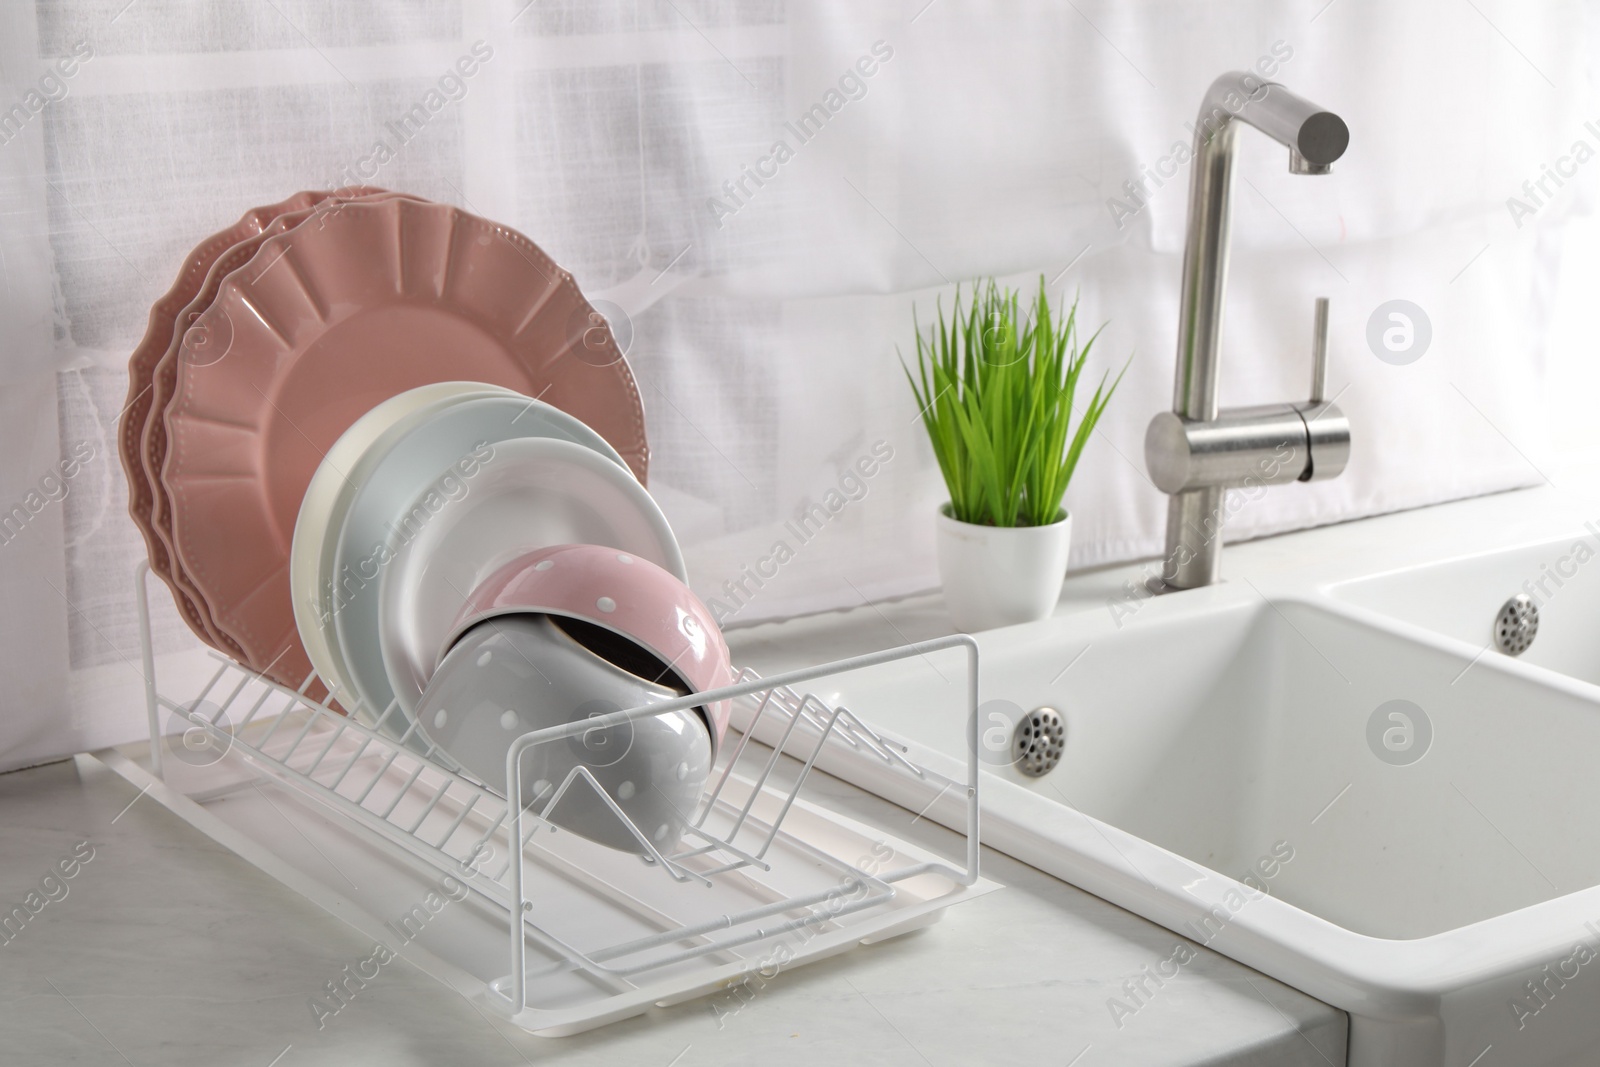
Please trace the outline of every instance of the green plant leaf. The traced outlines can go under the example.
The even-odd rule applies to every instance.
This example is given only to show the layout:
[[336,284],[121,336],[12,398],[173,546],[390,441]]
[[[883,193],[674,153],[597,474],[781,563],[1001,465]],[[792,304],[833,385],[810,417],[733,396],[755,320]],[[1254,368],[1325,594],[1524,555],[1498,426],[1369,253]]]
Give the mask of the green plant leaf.
[[901,355],[901,363],[950,495],[952,516],[960,521],[1000,526],[1049,524],[1060,516],[1063,498],[1089,439],[1126,372],[1127,363],[1113,382],[1104,373],[1074,429],[1072,425],[1079,381],[1103,326],[1078,346],[1076,297],[1061,317],[1052,312],[1043,275],[1028,317],[1023,317],[1019,290],[1002,290],[993,278],[975,284],[965,304],[958,285],[949,317],[936,300],[936,326],[925,336],[913,311],[917,365],[915,374]]

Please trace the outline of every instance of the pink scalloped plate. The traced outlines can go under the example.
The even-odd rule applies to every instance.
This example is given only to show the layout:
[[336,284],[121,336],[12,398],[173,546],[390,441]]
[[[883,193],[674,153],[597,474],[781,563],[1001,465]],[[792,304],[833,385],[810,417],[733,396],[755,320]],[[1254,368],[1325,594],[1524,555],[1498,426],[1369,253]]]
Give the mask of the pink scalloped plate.
[[[170,552],[148,524],[155,486],[140,460],[140,439],[153,408],[152,379],[154,369],[172,341],[180,315],[195,298],[216,259],[237,242],[264,231],[278,216],[310,206],[334,194],[328,191],[302,191],[276,204],[252,208],[231,226],[207,237],[188,254],[170,290],[152,304],[146,332],[129,359],[129,388],[118,431],[119,457],[127,480],[130,516],[145,541],[152,570],[171,588],[183,618],[200,638],[225,651],[238,651],[220,644],[204,624],[199,606],[173,584]],[[380,191],[368,186],[348,190],[350,196]]]
[[224,279],[216,298],[187,333],[178,358],[176,391],[165,412],[168,448],[161,476],[169,497],[174,556],[224,632],[238,642],[248,664],[294,686],[305,680],[311,666],[295,634],[289,578],[290,547],[300,501],[324,453],[352,423],[375,405],[413,387],[449,380],[482,381],[534,396],[584,421],[613,446],[643,484],[649,459],[642,407],[632,372],[600,318],[569,276],[522,234],[447,205],[399,200],[342,205],[314,227],[306,225],[264,241],[253,260]]
[[[146,478],[156,487],[148,502],[147,528],[153,531],[166,558],[174,557],[170,520],[171,506],[160,478],[168,445],[164,414],[176,390],[177,371],[181,347],[190,327],[211,304],[227,275],[249,263],[265,240],[306,223],[321,225],[329,215],[349,204],[397,198],[420,199],[409,194],[379,191],[352,195],[336,194],[321,199],[315,204],[280,214],[260,233],[242,239],[217,257],[198,292],[176,320],[183,328],[177,331],[151,374],[149,394],[153,414],[145,424],[139,443],[139,456]],[[180,565],[172,565],[165,576],[169,586],[191,603],[215,646],[243,655],[236,642],[218,627],[209,606]]]

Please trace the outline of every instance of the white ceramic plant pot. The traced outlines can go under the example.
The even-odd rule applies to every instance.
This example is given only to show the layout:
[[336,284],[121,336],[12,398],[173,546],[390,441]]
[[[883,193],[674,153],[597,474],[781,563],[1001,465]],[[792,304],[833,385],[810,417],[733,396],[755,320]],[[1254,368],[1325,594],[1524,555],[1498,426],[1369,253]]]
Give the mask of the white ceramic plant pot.
[[1071,531],[1070,513],[1048,526],[1004,528],[958,521],[949,515],[949,504],[944,504],[936,517],[937,554],[946,604],[956,626],[962,631],[973,632],[1042,619],[1050,615],[1059,597],[1067,566]]

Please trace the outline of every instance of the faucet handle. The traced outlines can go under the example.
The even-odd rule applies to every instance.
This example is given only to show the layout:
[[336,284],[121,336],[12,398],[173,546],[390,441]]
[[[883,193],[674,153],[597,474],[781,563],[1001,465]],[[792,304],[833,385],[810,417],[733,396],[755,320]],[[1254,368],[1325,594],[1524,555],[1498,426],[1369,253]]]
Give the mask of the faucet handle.
[[1310,400],[1311,404],[1321,404],[1325,399],[1327,376],[1327,350],[1329,299],[1325,297],[1318,297],[1315,302],[1312,354],[1313,360],[1313,371]]
[[1329,300],[1324,296],[1315,300],[1313,339],[1313,369],[1310,400],[1307,404],[1294,405],[1303,419],[1306,433],[1307,463],[1299,477],[1301,481],[1320,480],[1335,477],[1342,472],[1348,461],[1350,450],[1350,428],[1348,419],[1338,407],[1326,400],[1328,354]]

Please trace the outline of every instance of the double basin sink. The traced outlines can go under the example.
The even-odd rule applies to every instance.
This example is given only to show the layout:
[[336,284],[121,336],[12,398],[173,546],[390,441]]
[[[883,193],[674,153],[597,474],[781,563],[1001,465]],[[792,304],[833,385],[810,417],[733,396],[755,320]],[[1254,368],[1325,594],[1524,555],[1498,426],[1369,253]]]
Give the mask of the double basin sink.
[[[1569,515],[1517,530],[1493,523],[1497,508],[1526,508],[1526,494],[1510,494],[1229,548],[1230,581],[1161,598],[1144,595],[1137,567],[1074,578],[1055,619],[981,634],[980,753],[989,772],[981,788],[985,842],[1346,1011],[1350,1065],[1438,1065],[1582,1063],[1600,1040],[1600,616],[1600,535]],[[929,658],[856,673],[818,696],[844,705],[955,776],[966,749],[959,662]],[[1474,551],[1448,511],[1471,528],[1511,530],[1506,545]],[[892,789],[865,766],[831,768],[869,788]],[[1012,745],[1020,722],[1032,744],[1022,760]],[[1058,712],[1065,736],[1051,745],[1049,710]],[[1508,626],[1500,610],[1519,593],[1525,597]]]

